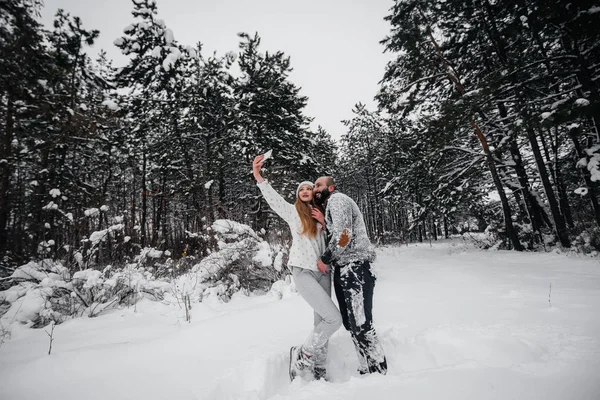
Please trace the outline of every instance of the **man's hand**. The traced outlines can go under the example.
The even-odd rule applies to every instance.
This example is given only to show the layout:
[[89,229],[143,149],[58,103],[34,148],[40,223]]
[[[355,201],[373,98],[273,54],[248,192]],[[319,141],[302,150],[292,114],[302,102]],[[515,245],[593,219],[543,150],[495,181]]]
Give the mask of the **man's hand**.
[[350,241],[350,237],[347,229],[345,229],[340,237],[340,238],[338,241],[338,245],[342,247],[346,247]]
[[315,208],[314,207],[311,211],[311,216],[320,223],[323,228],[325,228],[325,219],[323,214],[319,209]]
[[321,273],[322,272],[324,274],[326,273],[328,266],[327,264],[323,263],[323,262],[320,258],[317,263],[317,266]]

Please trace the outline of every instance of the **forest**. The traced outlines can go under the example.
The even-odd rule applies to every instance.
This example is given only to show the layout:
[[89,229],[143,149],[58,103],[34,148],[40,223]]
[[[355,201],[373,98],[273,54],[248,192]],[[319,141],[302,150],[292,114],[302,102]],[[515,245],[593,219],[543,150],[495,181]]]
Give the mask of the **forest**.
[[388,36],[381,38],[381,49],[394,55],[382,73],[375,110],[358,101],[341,140],[335,142],[323,128],[309,129],[312,118],[304,113],[308,99],[288,76],[293,66],[284,49],[264,49],[259,33],[239,33],[239,48],[221,55],[203,53],[202,38],[195,45],[181,44],[160,16],[156,0],[132,0],[131,23],[113,43],[128,59],[127,65],[116,67],[104,52],[94,59],[87,50],[100,35],[66,10],[59,10],[50,29],[39,23],[41,0],[4,0],[0,5],[0,276],[10,276],[18,266],[33,260],[55,260],[72,271],[126,265],[143,253],[158,251],[164,274],[174,274],[173,266],[190,266],[218,249],[213,223],[228,219],[251,227],[283,250],[290,243],[286,226],[263,201],[250,173],[253,156],[272,150],[274,155],[264,174],[292,202],[297,182],[332,174],[339,190],[354,198],[363,211],[373,243],[382,244],[433,241],[453,235],[478,233],[482,247],[520,251],[548,251],[554,248],[596,255],[600,247],[600,103],[599,99],[600,53],[599,7],[591,1],[470,0],[466,1],[410,0],[390,1]]

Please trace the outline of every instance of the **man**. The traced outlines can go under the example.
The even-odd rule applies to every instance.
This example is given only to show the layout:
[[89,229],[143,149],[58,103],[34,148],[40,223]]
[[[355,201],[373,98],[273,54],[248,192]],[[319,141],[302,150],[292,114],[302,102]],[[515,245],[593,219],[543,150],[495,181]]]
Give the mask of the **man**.
[[348,196],[336,191],[333,177],[325,176],[316,180],[313,190],[316,203],[324,207],[328,242],[326,250],[318,261],[318,269],[324,274],[330,263],[334,273],[334,287],[345,329],[350,332],[355,346],[359,362],[359,372],[362,374],[378,372],[383,374],[387,373],[387,361],[372,322],[372,304],[375,279],[371,271],[371,263],[375,258],[375,253],[367,234],[363,216],[356,203]]

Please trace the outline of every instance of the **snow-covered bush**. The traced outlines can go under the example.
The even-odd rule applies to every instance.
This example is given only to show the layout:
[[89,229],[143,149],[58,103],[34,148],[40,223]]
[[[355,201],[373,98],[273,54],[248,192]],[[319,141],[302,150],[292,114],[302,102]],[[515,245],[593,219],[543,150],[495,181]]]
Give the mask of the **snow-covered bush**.
[[274,282],[269,292],[270,295],[276,297],[274,298],[280,299],[288,297],[292,294],[296,292],[295,286],[291,278],[291,275],[287,275],[284,279]]
[[132,304],[145,296],[154,300],[162,299],[165,292],[169,291],[169,283],[157,280],[148,272],[134,264],[128,264],[124,268],[114,269],[110,266],[101,271],[90,269],[79,271],[72,274],[61,263],[43,259],[42,263],[30,262],[16,269],[10,278],[18,283],[0,293],[0,321],[4,327],[16,322],[36,327],[44,326],[52,321],[60,323],[69,318],[84,315],[92,317],[97,315],[102,311],[123,304]]
[[71,296],[80,299],[78,312],[83,312],[92,317],[104,310],[122,304],[133,304],[141,298],[147,297],[153,300],[160,300],[169,289],[168,283],[154,279],[151,273],[141,268],[136,264],[127,264],[124,268],[111,271],[110,265],[102,271],[88,269],[83,271],[76,272],[72,277]]
[[207,296],[215,296],[227,301],[236,291],[267,293],[274,282],[285,277],[286,273],[283,269],[283,251],[278,245],[273,248],[248,226],[231,220],[216,220],[211,227],[217,241],[218,249],[210,254],[192,267],[189,273],[184,274],[177,280],[176,287],[182,294],[191,296],[192,300],[200,301]]
[[544,244],[541,240],[539,234],[534,231],[532,224],[528,223],[521,223],[515,222],[513,225],[520,242],[527,250],[533,250],[538,247],[542,247],[543,249]]
[[[499,250],[510,249],[512,246],[510,239],[507,234],[505,224],[493,222],[487,226],[483,232],[466,232],[462,234],[463,239],[471,242],[476,246],[482,249]],[[524,247],[528,249],[533,249],[540,240],[535,234],[532,228],[531,224],[514,222],[513,227],[519,240]]]
[[595,255],[599,254],[597,249],[600,249],[600,228],[594,227],[595,228],[590,228],[586,231],[584,231],[577,236],[576,237],[573,242],[573,247],[577,249],[577,251],[587,254]]
[[[131,305],[143,298],[162,301],[167,293],[189,308],[195,302],[211,297],[227,302],[237,291],[245,294],[274,292],[279,297],[289,292],[289,274],[284,267],[285,257],[284,247],[280,245],[271,246],[248,226],[229,220],[217,220],[211,227],[218,247],[209,255],[190,267],[188,272],[181,275],[172,271],[182,262],[172,260],[169,253],[152,248],[144,248],[132,262],[119,267],[109,265],[101,269],[85,268],[75,271],[66,267],[60,262],[47,259],[40,262],[30,262],[17,268],[10,278],[13,285],[8,289],[0,292],[0,330],[14,323],[20,323],[35,327],[44,326],[51,322],[60,323],[72,317],[84,316],[93,317],[106,310],[123,305]],[[186,262],[190,263],[193,258],[188,256]],[[156,273],[160,273],[162,277],[157,279]],[[278,281],[287,283],[273,284]],[[81,267],[87,264],[76,264]]]
[[489,227],[483,232],[466,232],[462,234],[462,238],[466,241],[473,244],[477,247],[484,249],[489,249],[498,247],[502,242],[498,235],[497,231],[494,227]]

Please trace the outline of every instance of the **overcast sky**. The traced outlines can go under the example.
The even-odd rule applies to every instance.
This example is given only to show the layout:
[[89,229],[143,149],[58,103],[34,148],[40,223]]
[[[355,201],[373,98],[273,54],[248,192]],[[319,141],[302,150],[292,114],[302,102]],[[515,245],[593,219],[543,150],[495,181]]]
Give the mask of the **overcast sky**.
[[[260,33],[262,51],[283,51],[289,56],[294,70],[289,78],[302,89],[302,94],[309,97],[306,115],[314,118],[313,129],[321,124],[336,140],[346,131],[340,121],[351,117],[351,109],[359,100],[374,109],[373,97],[378,89],[378,81],[382,78],[385,64],[390,57],[379,43],[390,30],[383,18],[393,4],[392,0],[166,0],[157,0],[158,14],[174,32],[175,39],[184,45],[193,45],[199,41],[204,44],[203,55],[216,51],[218,55],[238,50],[238,32]],[[46,0],[42,18],[49,25],[57,9],[61,8],[82,19],[85,28],[100,30],[100,36],[94,47],[94,53],[104,48],[117,66],[123,65],[126,60],[112,42],[123,34],[123,28],[133,22],[131,0]]]

